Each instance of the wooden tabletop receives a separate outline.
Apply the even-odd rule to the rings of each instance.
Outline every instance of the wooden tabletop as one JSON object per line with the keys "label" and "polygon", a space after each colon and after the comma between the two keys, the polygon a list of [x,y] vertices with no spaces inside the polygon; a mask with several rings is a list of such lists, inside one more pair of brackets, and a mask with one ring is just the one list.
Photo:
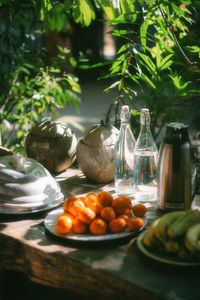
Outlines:
{"label": "wooden tabletop", "polygon": [[[35,214],[12,216],[0,215],[0,267],[6,269],[23,272],[33,281],[45,285],[76,292],[81,294],[91,299],[142,299],[195,300],[200,299],[199,276],[199,267],[169,265],[151,259],[143,255],[139,250],[136,243],[137,235],[127,239],[89,244],[60,239],[47,232],[44,226],[44,218],[48,212],[41,212]],[[80,171],[76,169],[68,169],[67,171],[56,177],[65,196],[83,194],[92,191],[106,190],[113,191],[113,185],[109,184],[105,185],[89,183]],[[160,213],[155,207],[149,205],[147,215],[149,225]]]}

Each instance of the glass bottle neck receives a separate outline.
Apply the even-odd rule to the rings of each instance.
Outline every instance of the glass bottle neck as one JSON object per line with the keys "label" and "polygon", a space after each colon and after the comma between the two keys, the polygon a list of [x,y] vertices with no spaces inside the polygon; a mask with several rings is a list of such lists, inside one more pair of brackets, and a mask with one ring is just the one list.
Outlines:
{"label": "glass bottle neck", "polygon": [[125,125],[129,124],[130,120],[129,112],[124,112],[122,111],[120,116],[121,124],[121,125]]}
{"label": "glass bottle neck", "polygon": [[150,118],[149,114],[141,114],[140,118],[140,122],[141,126],[148,126],[149,128],[150,124]]}

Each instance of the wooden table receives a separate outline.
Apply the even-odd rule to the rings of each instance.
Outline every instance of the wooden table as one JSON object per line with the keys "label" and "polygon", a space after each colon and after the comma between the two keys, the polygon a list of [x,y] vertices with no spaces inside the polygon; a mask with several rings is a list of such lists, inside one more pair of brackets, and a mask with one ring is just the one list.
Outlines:
{"label": "wooden table", "polygon": [[[137,248],[135,236],[130,239],[97,244],[93,245],[89,244],[73,243],[69,241],[63,241],[48,233],[45,229],[43,222],[46,212],[22,216],[0,216],[0,267],[6,269],[22,272],[26,274],[30,280],[45,285],[76,292],[90,299],[116,299],[142,299],[195,300],[200,299],[199,276],[199,267],[188,267],[169,265],[152,260],[143,255]],[[93,191],[105,190],[112,191],[113,185],[90,184],[78,169],[68,169],[67,171],[56,177],[61,186],[63,192],[65,196],[81,194]],[[148,216],[149,223],[160,213],[153,207],[148,207]]]}

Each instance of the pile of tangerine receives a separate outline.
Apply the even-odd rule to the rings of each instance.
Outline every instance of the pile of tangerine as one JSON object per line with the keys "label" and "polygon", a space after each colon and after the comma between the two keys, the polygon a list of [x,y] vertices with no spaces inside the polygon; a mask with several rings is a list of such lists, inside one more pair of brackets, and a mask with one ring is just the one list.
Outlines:
{"label": "pile of tangerine", "polygon": [[81,234],[87,232],[89,228],[90,234],[100,235],[109,231],[113,233],[123,232],[127,226],[132,231],[139,230],[144,224],[142,217],[144,216],[147,210],[143,204],[132,205],[130,197],[125,195],[121,195],[115,198],[108,192],[104,191],[100,191],[99,193],[89,193],[83,197],[69,197],[64,202],[63,208],[64,212],[58,216],[56,223],[56,229],[58,233],[63,234],[72,233]]}

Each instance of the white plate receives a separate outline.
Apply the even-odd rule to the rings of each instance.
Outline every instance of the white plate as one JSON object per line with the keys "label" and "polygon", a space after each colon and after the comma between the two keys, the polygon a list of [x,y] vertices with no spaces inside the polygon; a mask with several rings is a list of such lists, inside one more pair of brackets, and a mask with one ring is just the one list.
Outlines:
{"label": "white plate", "polygon": [[178,259],[177,257],[172,255],[168,255],[164,253],[156,252],[145,247],[143,243],[143,239],[146,232],[147,231],[143,231],[138,237],[137,240],[137,245],[139,249],[143,254],[152,259],[160,262],[172,265],[183,266],[200,266],[200,262],[191,262]]}
{"label": "white plate", "polygon": [[44,224],[47,230],[55,236],[70,240],[84,242],[91,242],[106,241],[119,239],[137,234],[139,232],[145,227],[147,222],[147,218],[143,217],[144,222],[144,226],[137,231],[130,231],[129,229],[125,229],[123,232],[119,233],[108,233],[101,235],[93,235],[89,233],[79,234],[70,233],[68,234],[59,234],[56,230],[56,223],[58,216],[62,214],[63,212],[63,208],[59,208],[50,212],[46,217],[44,221]]}

